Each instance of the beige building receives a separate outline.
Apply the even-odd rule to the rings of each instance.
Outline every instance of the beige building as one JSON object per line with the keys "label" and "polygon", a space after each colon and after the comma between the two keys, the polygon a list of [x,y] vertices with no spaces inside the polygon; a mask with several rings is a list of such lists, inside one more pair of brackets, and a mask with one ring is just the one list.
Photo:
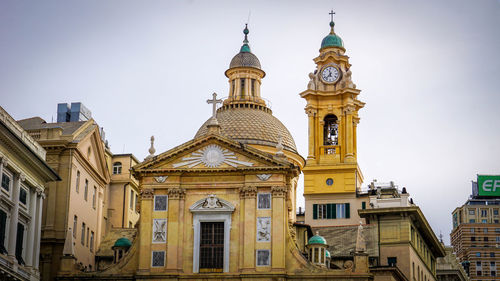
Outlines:
{"label": "beige building", "polygon": [[49,167],[45,161],[46,151],[16,123],[17,122],[0,106],[0,177],[1,181],[0,188],[0,280],[40,280],[39,266],[40,244],[42,224],[42,208],[46,205],[45,198],[45,186],[47,182],[53,182],[60,179],[54,170]]}

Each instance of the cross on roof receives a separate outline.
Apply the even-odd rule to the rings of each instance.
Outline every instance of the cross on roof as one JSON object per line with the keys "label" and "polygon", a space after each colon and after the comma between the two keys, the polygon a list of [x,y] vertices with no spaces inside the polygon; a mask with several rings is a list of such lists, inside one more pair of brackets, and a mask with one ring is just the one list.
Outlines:
{"label": "cross on roof", "polygon": [[212,118],[216,118],[216,110],[217,104],[224,102],[221,100],[223,99],[217,99],[217,94],[215,93],[213,93],[213,97],[212,99],[208,99],[207,102],[208,104],[212,104],[213,108],[212,107],[213,112],[212,114]]}
{"label": "cross on roof", "polygon": [[332,9],[330,13],[329,13],[331,16],[331,21],[333,22],[334,21],[334,17],[335,13]]}

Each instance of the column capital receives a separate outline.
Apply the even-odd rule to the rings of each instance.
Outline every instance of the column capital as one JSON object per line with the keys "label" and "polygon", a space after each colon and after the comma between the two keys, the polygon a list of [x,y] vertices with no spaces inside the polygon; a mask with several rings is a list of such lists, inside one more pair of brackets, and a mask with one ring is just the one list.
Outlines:
{"label": "column capital", "polygon": [[184,200],[186,192],[187,191],[183,188],[170,188],[169,190],[168,188],[168,193],[169,199],[177,199]]}
{"label": "column capital", "polygon": [[255,198],[257,193],[257,188],[254,186],[244,186],[239,189],[240,194],[240,198]]}
{"label": "column capital", "polygon": [[0,161],[0,162],[3,166],[7,166],[8,164],[8,159],[4,156],[3,156]]}
{"label": "column capital", "polygon": [[288,190],[287,189],[285,186],[275,186],[271,187],[271,192],[273,197],[284,197]]}
{"label": "column capital", "polygon": [[26,177],[24,173],[19,173],[18,176],[21,182],[24,182],[26,179]]}
{"label": "column capital", "polygon": [[144,199],[152,199],[154,195],[154,190],[152,189],[142,189],[140,193],[141,194],[141,198]]}
{"label": "column capital", "polygon": [[353,105],[346,105],[344,108],[344,112],[348,114],[349,114],[355,111],[355,106]]}
{"label": "column capital", "polygon": [[305,111],[308,116],[308,117],[312,117],[316,116],[317,112],[317,110],[312,108],[306,108]]}

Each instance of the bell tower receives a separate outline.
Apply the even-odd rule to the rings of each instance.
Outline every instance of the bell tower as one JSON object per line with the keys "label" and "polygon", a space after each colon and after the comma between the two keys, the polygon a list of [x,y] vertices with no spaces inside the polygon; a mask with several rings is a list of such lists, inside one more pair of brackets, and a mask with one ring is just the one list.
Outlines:
{"label": "bell tower", "polygon": [[306,222],[312,226],[319,226],[349,224],[359,224],[359,218],[356,210],[361,208],[361,203],[356,196],[361,187],[363,177],[357,162],[357,154],[356,129],[359,122],[358,111],[366,105],[358,99],[360,91],[352,81],[349,59],[346,55],[342,40],[334,31],[333,11],[331,11],[330,32],[322,41],[318,57],[314,58],[316,65],[316,70],[308,75],[310,79],[307,89],[299,95],[307,101],[305,109],[308,119],[308,153],[306,165],[304,169],[304,194],[306,201]]}

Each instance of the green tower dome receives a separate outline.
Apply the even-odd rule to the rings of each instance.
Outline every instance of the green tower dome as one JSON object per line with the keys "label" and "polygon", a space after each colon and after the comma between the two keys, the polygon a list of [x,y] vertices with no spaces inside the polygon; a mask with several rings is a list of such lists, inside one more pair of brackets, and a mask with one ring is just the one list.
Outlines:
{"label": "green tower dome", "polygon": [[341,38],[337,35],[336,35],[334,31],[334,27],[335,23],[334,24],[333,19],[330,23],[331,30],[329,34],[323,39],[321,45],[321,49],[328,47],[342,47],[343,49],[343,42]]}
{"label": "green tower dome", "polygon": [[117,239],[113,247],[127,247],[125,248],[131,247],[132,244],[130,240],[124,237]]}
{"label": "green tower dome", "polygon": [[331,256],[329,251],[327,249],[326,251],[326,258],[330,258]]}
{"label": "green tower dome", "polygon": [[308,240],[308,244],[318,244],[327,245],[325,238],[319,235],[317,231],[316,233],[317,234],[313,236]]}

